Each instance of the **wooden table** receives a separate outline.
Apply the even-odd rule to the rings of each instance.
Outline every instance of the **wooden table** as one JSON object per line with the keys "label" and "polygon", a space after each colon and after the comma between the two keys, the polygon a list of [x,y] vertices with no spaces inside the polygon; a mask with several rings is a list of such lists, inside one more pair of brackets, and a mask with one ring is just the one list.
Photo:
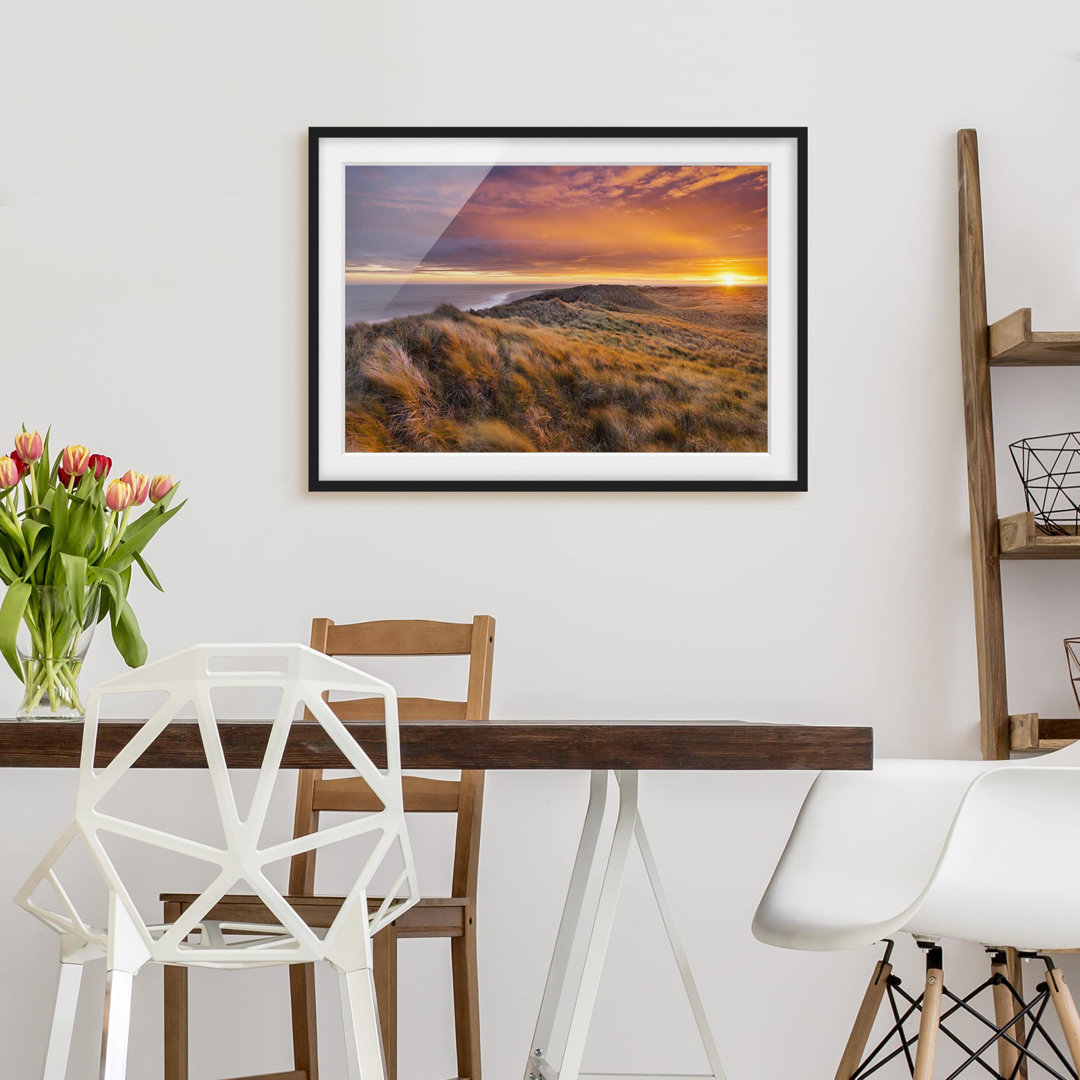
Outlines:
{"label": "wooden table", "polygon": [[[872,764],[872,732],[870,728],[759,724],[731,721],[492,720],[488,721],[400,721],[401,764],[407,769],[768,770],[870,769]],[[63,768],[78,767],[83,725],[66,722],[21,722],[0,718],[0,768]],[[174,721],[138,762],[140,768],[200,768],[206,766],[195,722]],[[285,768],[348,768],[346,761],[317,722],[296,722],[282,763]],[[259,768],[271,726],[267,722],[243,720],[218,724],[228,764],[237,768]],[[101,721],[96,764],[102,767],[134,736],[142,721]],[[383,721],[346,722],[349,731],[377,763],[386,764]]]}
{"label": "wooden table", "polygon": [[[639,770],[851,770],[872,768],[872,730],[864,727],[827,727],[718,721],[494,720],[490,721],[403,721],[400,725],[402,767],[416,769],[577,769],[591,772],[589,802],[534,1035],[524,1070],[525,1080],[585,1080],[581,1062],[632,840],[638,844],[710,1067],[709,1080],[723,1080],[724,1073],[683,946],[677,932],[638,809]],[[71,768],[79,765],[83,727],[72,723],[0,721],[0,767]],[[151,745],[136,764],[150,768],[200,768],[205,762],[196,724],[176,721]],[[345,768],[348,764],[318,723],[295,723],[282,763],[287,768]],[[219,724],[227,762],[235,768],[258,768],[271,726],[263,721],[234,721]],[[106,765],[142,725],[137,721],[101,722],[95,765]],[[381,721],[346,723],[346,727],[377,764],[385,764],[385,732]],[[617,792],[614,829],[604,853],[600,843],[612,774]],[[552,1037],[558,1012],[570,1006],[569,1026],[559,1054],[552,1055]],[[584,905],[594,871],[602,874],[599,895],[590,919]],[[625,1074],[604,1074],[607,1080],[627,1080]],[[581,970],[575,987],[570,985],[572,970]]]}

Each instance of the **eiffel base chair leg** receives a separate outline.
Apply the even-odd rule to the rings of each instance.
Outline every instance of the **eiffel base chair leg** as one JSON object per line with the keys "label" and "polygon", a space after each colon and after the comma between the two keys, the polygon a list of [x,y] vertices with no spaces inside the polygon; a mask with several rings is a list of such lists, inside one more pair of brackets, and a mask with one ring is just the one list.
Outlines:
{"label": "eiffel base chair leg", "polygon": [[1046,983],[1072,1058],[1074,1067],[1080,1072],[1080,1016],[1071,993],[1059,968],[1053,968],[1047,971]]}
{"label": "eiffel base chair leg", "polygon": [[921,1015],[913,1080],[932,1080],[941,1013],[943,990],[942,950],[938,947],[927,948],[927,964],[925,988],[921,1011]]}
{"label": "eiffel base chair leg", "polygon": [[877,964],[859,1009],[834,1080],[850,1080],[861,1062],[872,1029],[880,1008],[893,967],[889,962],[893,947],[893,942],[889,941],[883,958]]}
{"label": "eiffel base chair leg", "polygon": [[[1004,950],[996,950],[991,953],[991,975],[1007,981],[995,983],[992,990],[996,1025],[1000,1028],[1005,1028],[1009,1020],[1015,1016],[1018,1007],[1010,987],[1016,987],[1022,994],[1022,973],[1014,950],[1010,957]],[[1026,1057],[1017,1064],[1020,1052],[1007,1038],[1000,1038],[997,1042],[999,1072],[1006,1077],[1027,1080],[1027,1062]],[[1025,1040],[1025,1026],[1022,1018],[1005,1031],[1011,1038],[1022,1044]]]}

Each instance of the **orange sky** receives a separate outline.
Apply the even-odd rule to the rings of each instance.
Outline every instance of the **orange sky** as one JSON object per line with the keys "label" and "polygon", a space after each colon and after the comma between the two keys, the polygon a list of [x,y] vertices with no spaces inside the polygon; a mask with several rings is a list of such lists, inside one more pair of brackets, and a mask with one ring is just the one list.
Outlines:
{"label": "orange sky", "polygon": [[767,168],[739,166],[349,166],[346,171],[346,280],[350,282],[555,283],[591,282],[764,284],[767,280]]}

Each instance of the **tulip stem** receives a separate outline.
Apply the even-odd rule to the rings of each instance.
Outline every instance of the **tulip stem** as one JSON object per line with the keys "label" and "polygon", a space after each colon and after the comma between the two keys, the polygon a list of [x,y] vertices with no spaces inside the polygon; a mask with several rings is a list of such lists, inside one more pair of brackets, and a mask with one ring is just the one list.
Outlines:
{"label": "tulip stem", "polygon": [[116,532],[105,554],[106,559],[113,553],[122,539],[127,526],[130,510],[130,506],[122,511],[116,524]]}

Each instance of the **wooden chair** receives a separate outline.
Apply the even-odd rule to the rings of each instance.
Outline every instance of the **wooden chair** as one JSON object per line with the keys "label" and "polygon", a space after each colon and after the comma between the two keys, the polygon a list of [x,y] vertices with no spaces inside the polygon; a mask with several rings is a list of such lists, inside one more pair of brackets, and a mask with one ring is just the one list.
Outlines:
{"label": "wooden chair", "polygon": [[[451,953],[458,1078],[482,1080],[476,949],[476,899],[484,772],[463,770],[458,781],[404,776],[403,785],[405,812],[442,812],[458,814],[450,897],[424,898],[373,938],[373,965],[386,1062],[387,1080],[397,1080],[397,946],[399,938],[449,938]],[[418,621],[384,621],[337,625],[327,619],[313,619],[311,647],[335,657],[469,655],[468,691],[465,702],[403,697],[397,699],[401,721],[441,719],[486,720],[489,714],[495,619],[477,615],[470,624]],[[322,770],[304,770],[299,773],[294,831],[299,837],[317,830],[321,811],[361,812],[374,806],[372,792],[360,778],[324,779]],[[314,965],[290,967],[294,1070],[245,1078],[249,1080],[319,1080]],[[188,1031],[187,970],[167,967],[164,986],[165,1080],[188,1080]],[[313,851],[295,857],[290,864],[289,901],[311,927],[329,926],[343,898],[315,896],[315,855]],[[205,918],[248,921],[264,907],[255,897],[226,896]],[[342,720],[379,719],[381,701],[356,700],[331,703]],[[176,919],[196,897],[185,894],[163,894],[166,920]]]}

